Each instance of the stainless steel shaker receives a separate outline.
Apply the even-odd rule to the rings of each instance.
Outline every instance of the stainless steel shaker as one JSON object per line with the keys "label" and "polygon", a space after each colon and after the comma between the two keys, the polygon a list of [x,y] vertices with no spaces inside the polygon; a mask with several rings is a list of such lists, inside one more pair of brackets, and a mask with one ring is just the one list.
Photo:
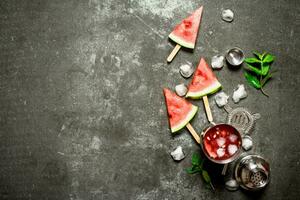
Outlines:
{"label": "stainless steel shaker", "polygon": [[253,155],[246,155],[241,157],[237,162],[235,168],[235,178],[241,187],[247,190],[254,191],[259,190],[265,188],[270,181],[270,167],[268,162],[262,157],[261,156],[252,154]]}

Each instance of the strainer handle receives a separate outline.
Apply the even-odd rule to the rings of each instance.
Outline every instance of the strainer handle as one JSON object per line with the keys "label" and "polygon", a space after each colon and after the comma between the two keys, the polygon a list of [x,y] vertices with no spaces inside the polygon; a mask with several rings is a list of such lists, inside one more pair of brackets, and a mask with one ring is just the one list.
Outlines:
{"label": "strainer handle", "polygon": [[226,112],[228,113],[233,109],[227,104],[223,107]]}
{"label": "strainer handle", "polygon": [[261,118],[261,117],[260,113],[255,113],[251,116],[253,116],[254,120],[257,120]]}

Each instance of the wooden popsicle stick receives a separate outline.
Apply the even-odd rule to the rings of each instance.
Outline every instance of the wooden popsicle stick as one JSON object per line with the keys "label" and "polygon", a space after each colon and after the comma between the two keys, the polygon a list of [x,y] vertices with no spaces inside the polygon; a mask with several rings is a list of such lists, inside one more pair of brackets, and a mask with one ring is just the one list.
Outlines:
{"label": "wooden popsicle stick", "polygon": [[209,122],[212,123],[213,121],[213,119],[211,111],[209,104],[209,102],[207,96],[203,96],[204,107],[205,107],[207,117]]}
{"label": "wooden popsicle stick", "polygon": [[168,62],[171,62],[180,49],[181,47],[181,45],[177,44],[176,45],[170,54],[167,59]]}
{"label": "wooden popsicle stick", "polygon": [[197,143],[200,144],[201,142],[200,136],[199,136],[190,123],[189,122],[186,126],[189,131]]}

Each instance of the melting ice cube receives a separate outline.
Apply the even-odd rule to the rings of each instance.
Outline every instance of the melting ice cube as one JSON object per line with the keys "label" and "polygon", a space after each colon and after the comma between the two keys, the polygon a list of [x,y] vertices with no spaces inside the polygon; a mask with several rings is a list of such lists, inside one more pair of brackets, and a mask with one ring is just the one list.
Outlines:
{"label": "melting ice cube", "polygon": [[238,182],[234,179],[232,179],[228,180],[225,184],[226,188],[227,189],[231,191],[234,191],[238,189],[239,187],[239,186]]}
{"label": "melting ice cube", "polygon": [[219,147],[221,147],[225,144],[226,140],[225,138],[221,137],[220,137],[216,139],[216,141]]}
{"label": "melting ice cube", "polygon": [[234,17],[234,14],[232,10],[228,9],[224,10],[222,12],[222,19],[227,22],[232,22]]}
{"label": "melting ice cube", "polygon": [[245,151],[247,151],[251,149],[253,145],[253,142],[251,137],[249,136],[244,136],[242,140],[242,146]]}
{"label": "melting ice cube", "polygon": [[180,71],[179,71],[181,75],[185,78],[189,78],[193,73],[194,71],[193,67],[190,66],[192,65],[187,64],[183,64],[185,65],[180,66]]}
{"label": "melting ice cube", "polygon": [[213,56],[211,60],[211,67],[214,69],[221,69],[223,67],[224,61],[224,56],[216,55],[217,56]]}
{"label": "melting ice cube", "polygon": [[226,93],[222,92],[218,92],[220,93],[216,94],[214,98],[216,103],[218,106],[218,107],[222,107],[226,105],[228,103],[228,99],[229,97]]}
{"label": "melting ice cube", "polygon": [[235,90],[234,91],[232,98],[234,102],[234,103],[238,103],[240,100],[247,97],[247,93],[243,84],[239,84]]}
{"label": "melting ice cube", "polygon": [[217,153],[218,158],[219,157],[223,157],[225,154],[225,149],[221,148],[218,148]]}
{"label": "melting ice cube", "polygon": [[232,142],[235,142],[237,140],[238,136],[234,134],[230,134],[229,136],[229,140]]}
{"label": "melting ice cube", "polygon": [[185,96],[188,90],[186,86],[184,85],[186,84],[180,84],[175,86],[175,90],[177,95],[183,97],[181,96]]}
{"label": "melting ice cube", "polygon": [[228,146],[228,151],[230,155],[231,155],[235,154],[238,149],[236,145],[231,144],[229,145]]}
{"label": "melting ice cube", "polygon": [[185,158],[185,155],[184,154],[181,146],[179,146],[172,152],[171,153],[172,158],[176,161],[179,161]]}

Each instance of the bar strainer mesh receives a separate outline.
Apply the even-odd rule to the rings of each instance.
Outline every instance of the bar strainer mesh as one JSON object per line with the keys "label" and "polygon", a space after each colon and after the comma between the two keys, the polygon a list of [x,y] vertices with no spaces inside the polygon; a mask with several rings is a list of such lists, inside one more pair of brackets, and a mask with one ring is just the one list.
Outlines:
{"label": "bar strainer mesh", "polygon": [[257,187],[261,187],[259,186],[264,185],[267,178],[265,174],[260,171],[256,172],[255,172],[251,174],[250,180],[253,184],[254,185]]}

